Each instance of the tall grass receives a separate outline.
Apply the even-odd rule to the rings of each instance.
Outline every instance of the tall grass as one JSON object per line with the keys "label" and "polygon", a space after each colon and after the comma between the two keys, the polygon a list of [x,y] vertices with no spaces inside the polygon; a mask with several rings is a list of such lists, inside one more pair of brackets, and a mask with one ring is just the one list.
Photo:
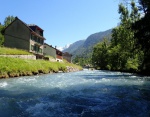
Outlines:
{"label": "tall grass", "polygon": [[29,55],[32,54],[24,50],[12,48],[0,47],[0,55]]}
{"label": "tall grass", "polygon": [[61,62],[62,63],[58,62],[53,62],[42,60],[31,60],[15,58],[4,57],[0,57],[0,78],[15,77],[21,76],[34,75],[42,73],[42,74],[61,71],[66,72],[67,72],[67,70],[66,66],[71,66],[78,69],[82,69],[81,68],[77,66],[70,63],[64,62],[65,63]]}

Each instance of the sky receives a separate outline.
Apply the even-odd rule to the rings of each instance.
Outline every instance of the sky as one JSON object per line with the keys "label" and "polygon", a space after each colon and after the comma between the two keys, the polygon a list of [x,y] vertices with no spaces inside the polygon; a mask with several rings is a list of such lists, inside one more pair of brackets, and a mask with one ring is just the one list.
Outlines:
{"label": "sky", "polygon": [[91,34],[107,30],[116,27],[119,22],[118,5],[120,1],[121,0],[0,0],[1,7],[0,8],[0,22],[3,24],[4,21],[7,16],[11,15],[15,17],[17,16],[20,19],[27,24],[35,24],[42,28],[44,31],[44,37],[46,38],[45,42],[54,47],[57,46],[58,48],[76,42],[76,41],[85,39]]}

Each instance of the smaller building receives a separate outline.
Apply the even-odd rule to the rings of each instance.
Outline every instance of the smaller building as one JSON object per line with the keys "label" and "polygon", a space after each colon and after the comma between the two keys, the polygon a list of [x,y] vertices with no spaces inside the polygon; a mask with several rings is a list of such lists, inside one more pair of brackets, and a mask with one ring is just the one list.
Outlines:
{"label": "smaller building", "polygon": [[69,62],[72,63],[72,54],[67,53],[69,52],[64,52],[66,53],[63,53],[63,59],[65,59]]}
{"label": "smaller building", "polygon": [[55,47],[56,51],[56,61],[61,62],[63,61],[63,52],[62,52],[56,48]]}
{"label": "smaller building", "polygon": [[61,62],[63,61],[63,53],[55,47],[56,48],[52,47],[53,46],[46,43],[44,43],[44,53],[43,51],[44,55],[45,56],[49,56],[53,57],[56,61]]}
{"label": "smaller building", "polygon": [[43,52],[44,56],[52,56],[55,60],[56,58],[56,49],[53,47],[51,47],[53,46],[46,43],[44,43],[44,48]]}

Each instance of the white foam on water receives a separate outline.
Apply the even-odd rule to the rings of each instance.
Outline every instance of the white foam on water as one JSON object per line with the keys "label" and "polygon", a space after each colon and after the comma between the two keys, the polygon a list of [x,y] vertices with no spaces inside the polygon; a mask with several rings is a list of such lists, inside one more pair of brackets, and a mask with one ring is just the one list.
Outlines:
{"label": "white foam on water", "polygon": [[23,83],[29,83],[27,82],[31,83],[37,80],[39,76],[37,77],[38,76],[35,76],[31,77],[23,77],[16,79],[16,83],[19,83],[17,84],[21,83],[25,84]]}
{"label": "white foam on water", "polygon": [[0,82],[0,87],[5,87],[9,84],[6,82],[2,82],[1,84]]}
{"label": "white foam on water", "polygon": [[138,76],[129,76],[132,78],[136,78]]}
{"label": "white foam on water", "polygon": [[[9,103],[11,99],[11,95],[14,100],[18,102],[19,107],[28,113],[29,115],[34,117],[39,116],[46,116],[46,117],[58,115],[61,116],[57,113],[61,113],[64,117],[66,111],[65,109],[67,104],[68,108],[72,109],[73,106],[75,107],[75,109],[79,106],[83,115],[86,111],[91,110],[92,112],[101,110],[105,110],[111,106],[115,107],[114,103],[120,103],[120,99],[127,98],[125,94],[123,98],[120,98],[124,92],[129,92],[128,89],[135,88],[131,86],[141,86],[145,85],[145,79],[129,74],[118,72],[100,71],[92,70],[94,71],[87,70],[79,72],[65,73],[51,74],[35,76],[24,77],[9,79],[5,79],[0,81],[0,88],[8,91],[10,100],[6,101]],[[137,97],[140,95],[138,90],[133,90],[137,96]],[[70,114],[76,116],[78,114],[70,111],[67,116]],[[82,111],[82,103],[87,108]],[[0,101],[1,102],[6,100],[5,96]],[[86,103],[90,104],[86,106],[85,102]],[[90,102],[94,102],[91,105]],[[128,98],[132,95],[130,93],[129,97]],[[73,105],[72,102],[75,104]],[[120,89],[123,88],[123,90]]]}
{"label": "white foam on water", "polygon": [[[37,87],[54,88],[66,89],[68,90],[73,88],[76,87],[76,90],[83,89],[81,88],[88,87],[98,85],[113,85],[111,86],[119,85],[117,86],[124,85],[143,85],[144,81],[140,79],[137,78],[137,80],[133,79],[133,80],[129,78],[128,79],[124,78],[124,76],[119,77],[115,78],[110,78],[106,76],[106,79],[105,77],[102,78],[100,77],[102,73],[93,71],[87,71],[87,70],[83,72],[87,74],[87,76],[82,76],[82,72],[73,73],[61,74],[56,75],[56,74],[51,76],[49,75],[42,79],[42,78],[36,83]],[[110,72],[111,75],[116,74]],[[120,71],[119,73],[118,71],[118,75],[121,75]],[[105,76],[106,73],[104,72],[105,73],[104,76]],[[70,89],[67,89],[68,88]]]}
{"label": "white foam on water", "polygon": [[[88,87],[96,87],[100,85],[109,85],[113,86],[130,85],[143,85],[144,81],[143,79],[137,78],[137,76],[129,76],[128,78],[124,77],[124,74],[126,75],[130,75],[131,74],[127,74],[119,72],[110,72],[91,70],[85,70],[85,71],[70,73],[65,73],[51,74],[36,76],[26,77],[16,78],[3,82],[0,83],[0,87],[5,87],[9,84],[6,82],[10,82],[9,85],[10,85],[9,88],[15,87],[19,89],[19,87],[23,87],[24,85],[25,91],[27,87],[41,88],[50,89],[52,89],[57,88],[67,90],[73,90],[71,89],[77,90],[81,90]],[[111,75],[116,75],[116,77],[112,78]],[[28,88],[27,90],[29,90]],[[117,76],[118,75],[120,76]]]}

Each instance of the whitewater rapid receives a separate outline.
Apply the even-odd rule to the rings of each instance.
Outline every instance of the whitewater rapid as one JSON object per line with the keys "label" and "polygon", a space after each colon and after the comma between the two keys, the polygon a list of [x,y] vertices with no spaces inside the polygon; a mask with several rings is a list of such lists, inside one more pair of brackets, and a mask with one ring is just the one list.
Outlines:
{"label": "whitewater rapid", "polygon": [[108,71],[88,70],[84,70],[79,72],[50,74],[35,76],[24,77],[5,79],[0,79],[0,117],[103,117],[107,116],[116,117],[116,116],[121,117],[131,116],[140,117],[146,117],[150,116],[150,77],[141,77],[137,75],[133,75],[129,73],[114,72]]}

